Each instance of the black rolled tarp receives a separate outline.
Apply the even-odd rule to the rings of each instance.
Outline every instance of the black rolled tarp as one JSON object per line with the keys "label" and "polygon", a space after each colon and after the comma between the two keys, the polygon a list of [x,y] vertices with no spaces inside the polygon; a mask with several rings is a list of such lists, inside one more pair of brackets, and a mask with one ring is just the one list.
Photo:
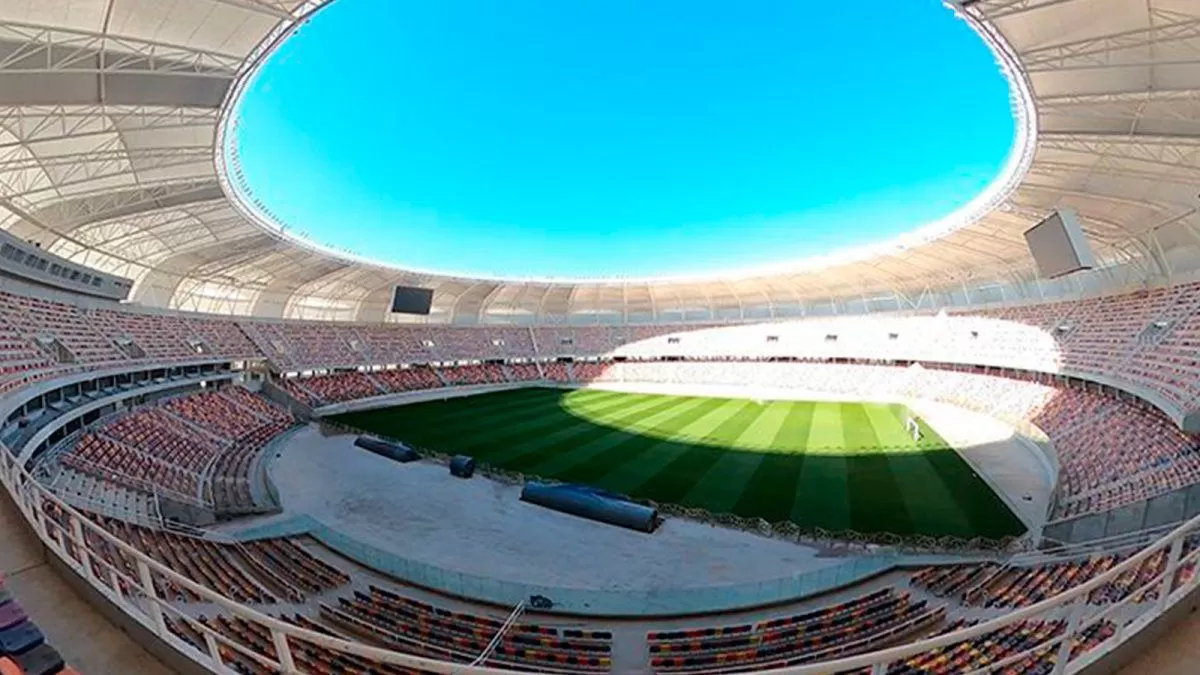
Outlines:
{"label": "black rolled tarp", "polygon": [[400,462],[405,463],[417,460],[419,456],[417,452],[401,444],[386,441],[366,436],[359,436],[353,443],[357,446],[384,457]]}
{"label": "black rolled tarp", "polygon": [[521,494],[521,500],[558,511],[601,522],[649,533],[655,530],[659,522],[657,509],[634,502],[617,495],[595,488],[577,485],[550,485],[542,483],[526,483]]}

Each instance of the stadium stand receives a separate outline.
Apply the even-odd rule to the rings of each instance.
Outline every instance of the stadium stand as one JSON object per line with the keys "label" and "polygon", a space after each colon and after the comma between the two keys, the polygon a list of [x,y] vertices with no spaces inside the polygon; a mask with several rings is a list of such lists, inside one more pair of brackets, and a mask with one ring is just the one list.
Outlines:
{"label": "stadium stand", "polygon": [[[585,354],[615,350],[623,339],[655,340],[671,327],[538,329],[490,329],[473,338],[463,328],[334,326],[297,323],[243,322],[108,310],[82,311],[61,303],[5,293],[0,319],[0,386],[11,388],[47,376],[53,369],[154,359],[184,359],[198,354],[245,358],[261,347],[258,356],[278,359],[280,364],[356,362],[384,353],[398,361],[429,356],[421,340],[442,345],[443,353],[476,358],[493,353],[500,341],[508,354],[529,350],[524,356],[542,356],[566,344]],[[909,390],[940,391],[939,398],[969,405],[981,400],[1002,402],[986,412],[1002,417],[1029,419],[1050,433],[1065,461],[1061,517],[1107,510],[1197,482],[1200,465],[1194,439],[1177,431],[1173,422],[1151,406],[1112,396],[983,375],[944,372],[909,375]],[[969,316],[1015,322],[1044,331],[1071,329],[1051,342],[1065,354],[1065,363],[1081,372],[1124,377],[1155,389],[1174,402],[1190,401],[1200,392],[1180,390],[1174,377],[1195,383],[1193,364],[1182,362],[1199,319],[1187,312],[1149,338],[1144,334],[1160,317],[1178,315],[1177,300],[1195,294],[1191,285],[1171,290],[977,313]],[[403,368],[366,373],[355,371],[281,382],[294,397],[312,406],[379,394],[442,386],[447,378],[456,384],[484,383],[527,378],[512,366],[481,365],[437,370]],[[163,466],[152,458],[113,465],[134,486],[152,481],[185,495],[197,494],[195,480],[187,476],[215,452],[201,440],[186,459]],[[608,368],[596,363],[547,362],[545,376],[554,381],[658,380],[652,364],[623,363]],[[106,441],[92,436],[73,460],[80,471],[113,464],[112,457],[126,456],[118,437]],[[826,364],[810,378],[814,387],[839,386],[835,368]],[[130,340],[140,357],[103,335],[106,328]],[[1128,350],[1128,372],[1121,372],[1117,357]],[[714,382],[724,381],[714,364],[707,375]],[[1050,399],[1040,411],[1037,397]],[[961,313],[941,320],[969,318]],[[758,382],[779,383],[764,375]]]}
{"label": "stadium stand", "polygon": [[736,672],[796,665],[832,656],[867,651],[873,647],[938,625],[945,616],[945,607],[930,608],[925,600],[915,601],[909,596],[888,589],[807,614],[780,618],[753,625],[739,625],[679,632],[659,632],[648,635],[651,654],[650,666],[658,672]]}
{"label": "stadium stand", "polygon": [[[671,326],[540,328],[489,328],[374,326],[228,320],[113,310],[82,310],[64,303],[5,293],[0,308],[0,376],[4,387],[50,369],[157,360],[177,360],[207,357],[266,358],[283,370],[513,358],[604,355],[640,345],[648,350],[662,349],[669,334],[684,336],[674,348],[686,355],[713,343],[705,334],[720,335],[721,329],[703,326]],[[788,324],[781,324],[782,344],[818,356],[826,329],[859,332],[854,347],[879,358],[919,356],[910,340],[889,340],[893,324],[912,332],[928,322],[940,329],[926,333],[938,337],[920,348],[920,361],[956,362],[966,343],[980,365],[1042,368],[1113,379],[1153,390],[1175,405],[1188,405],[1200,395],[1200,367],[1191,356],[1200,328],[1196,283],[1162,290],[996,310],[958,311],[947,316],[898,319],[845,319],[807,322],[810,327],[787,336]],[[763,354],[760,329],[750,337],[731,338],[725,353]],[[581,372],[575,379],[595,379]]]}
{"label": "stadium stand", "polygon": [[[100,524],[112,534],[193,581],[218,591],[241,602],[260,604],[283,602],[303,602],[312,595],[341,588],[351,580],[345,573],[312,556],[294,541],[286,539],[262,540],[248,543],[220,542],[133,525],[114,519],[99,519]],[[86,539],[88,548],[107,567],[131,573],[135,571],[129,557],[101,538],[89,534]],[[161,578],[155,578],[161,596],[180,602],[196,602],[200,599],[192,592]],[[65,527],[69,525],[62,512],[52,508],[47,510],[47,516]],[[95,571],[98,578],[110,579],[98,562]]]}
{"label": "stadium stand", "polygon": [[[554,382],[563,383],[568,383],[576,381],[572,373],[572,364],[564,362],[555,361],[545,364],[545,371],[548,379]],[[573,364],[578,368],[583,364]]]}
{"label": "stadium stand", "polygon": [[439,371],[446,382],[451,385],[469,385],[502,383],[508,381],[505,371],[499,365],[491,364],[468,365],[442,369]]}
{"label": "stadium stand", "polygon": [[[211,631],[233,641],[243,649],[277,658],[277,651],[270,634],[256,625],[236,617],[217,617],[210,619],[200,615],[196,625],[181,619],[168,619],[167,626],[170,631],[199,651],[206,650],[205,638],[201,630]],[[377,673],[381,675],[409,675],[423,671],[380,664],[358,656],[335,652],[292,637],[289,641],[296,664],[306,672],[368,675]],[[255,675],[265,675],[273,671],[239,650],[222,645],[221,656],[224,663],[237,672]],[[328,628],[310,621],[301,616],[283,616],[284,620],[323,634],[334,635]]]}
{"label": "stadium stand", "polygon": [[183,502],[212,505],[219,513],[256,511],[256,503],[251,486],[256,460],[267,443],[294,423],[293,418],[281,409],[237,386],[231,386],[217,391],[209,390],[170,399],[113,420],[89,431],[61,456],[61,463],[69,469],[149,494],[163,494]]}
{"label": "stadium stand", "polygon": [[386,393],[387,389],[366,373],[353,371],[306,378],[302,381],[291,379],[282,381],[283,388],[296,398],[310,405],[317,405],[366,398]]}
{"label": "stadium stand", "polygon": [[[357,592],[353,598],[339,598],[337,606],[321,604],[321,616],[333,624],[403,650],[467,663],[486,649],[488,642],[500,629],[503,622],[485,617],[442,609],[377,587],[371,587],[367,593]],[[497,665],[527,666],[545,672],[569,672],[606,671],[610,668],[611,634],[590,632],[566,635],[556,628],[532,624],[516,624],[509,628],[501,642],[496,645],[489,661]]]}
{"label": "stadium stand", "polygon": [[516,382],[532,382],[547,379],[542,373],[537,364],[525,363],[512,363],[505,366],[507,372],[508,380]]}
{"label": "stadium stand", "polygon": [[[652,343],[677,330],[670,327],[491,329],[339,326],[228,320],[75,308],[59,303],[30,299],[0,313],[0,376],[10,388],[77,368],[213,357],[268,359],[279,368],[396,363],[403,366],[279,378],[281,388],[309,406],[449,386],[532,381],[698,383],[805,388],[836,393],[916,395],[961,405],[1001,418],[1034,423],[1054,440],[1062,465],[1058,516],[1069,516],[1111,509],[1200,481],[1197,443],[1159,408],[1114,389],[1038,373],[928,361],[919,366],[813,361],[559,361],[426,366],[425,362],[603,354],[634,340]],[[972,611],[998,611],[1027,606],[1093,579],[1124,560],[1125,554],[1101,553],[1026,566],[987,564],[941,566],[915,572],[910,584],[929,598],[895,587],[809,612],[745,624],[656,632],[648,636],[653,669],[662,672],[732,672],[822,660],[970,625]],[[302,545],[287,539],[241,545],[197,538],[104,517],[99,521],[122,540],[198,583],[246,604],[289,607],[289,621],[324,633],[464,663],[478,655],[496,629],[498,619],[443,609],[377,586],[359,589],[348,574],[307,553]],[[168,494],[233,510],[253,508],[252,471],[264,444],[294,423],[290,414],[264,398],[235,386],[163,399],[90,428],[60,460],[65,468],[55,489],[146,513],[145,494]],[[999,318],[1059,333],[1053,341],[1075,371],[1131,379],[1187,402],[1193,395],[1177,387],[1194,387],[1180,358],[1192,344],[1190,314],[1150,336],[1143,334],[1159,317],[1176,311],[1179,292],[1101,299],[928,319],[936,321]],[[611,666],[611,634],[571,634],[542,624],[521,624],[494,649],[488,664],[556,672],[604,672]],[[1063,632],[1061,621],[1031,621],[911,658],[890,673],[948,673],[1010,657]],[[1159,590],[1146,585],[1165,570],[1167,555],[1161,552],[1088,595],[1094,605],[1155,598]],[[296,642],[293,648],[302,664],[351,672],[402,672],[371,661]],[[130,592],[129,582],[110,578],[110,568],[136,578],[132,559],[94,535],[86,535],[96,577]],[[272,654],[270,635],[254,623],[210,611],[202,626]],[[158,592],[183,606],[201,602],[196,593],[155,575]],[[206,646],[195,620],[175,617],[170,630],[199,648]],[[1071,648],[1075,653],[1106,639],[1113,627],[1098,621]],[[221,648],[226,660],[247,672],[270,672],[235,650]],[[1046,672],[1058,654],[1031,655],[1018,672]],[[1177,584],[1195,574],[1190,562],[1177,572]],[[312,615],[294,612],[297,603],[315,603]],[[962,343],[945,337],[938,348],[955,351]]]}
{"label": "stadium stand", "polygon": [[432,368],[424,367],[413,367],[386,370],[372,373],[371,377],[391,392],[398,392],[430,389],[444,386],[444,382]]}
{"label": "stadium stand", "polygon": [[[1196,608],[1197,522],[1165,536],[1174,497],[1180,514],[1193,513],[1200,487],[1200,295],[1196,199],[1200,28],[1194,0],[963,0],[946,6],[996,61],[1012,107],[1013,143],[993,182],[952,215],[908,236],[752,274],[652,279],[483,279],[389,268],[304,239],[305,223],[286,222],[255,192],[234,147],[252,77],[328,3],[297,0],[192,0],[186,3],[16,0],[2,4],[5,97],[0,272],[0,479],[48,560],[102,594],[141,631],[179,636],[191,670],[246,673],[425,673],[409,655],[523,671],[648,672],[738,672],[947,638],[945,645],[837,670],[847,673],[1064,673],[1117,671],[1122,649],[1144,649],[1158,620]],[[248,382],[267,377],[266,394],[297,399],[296,412],[376,395],[501,382],[722,384],[926,397],[1046,431],[1061,464],[1054,516],[1079,524],[1157,523],[1137,539],[1017,553],[938,551],[951,564],[890,570],[861,587],[728,616],[676,617],[653,629],[620,622],[617,637],[527,612],[491,647],[506,610],[386,583],[298,538],[240,544],[153,518],[157,494],[202,502],[239,515],[259,502],[258,469],[264,446],[294,422],[282,408],[237,386],[179,395],[213,372]],[[1022,234],[1056,209],[1078,215],[1095,254],[1094,268],[1059,277],[1033,263]],[[0,581],[0,675],[74,673],[50,647]],[[386,302],[395,283],[427,285],[435,300],[429,317],[391,317]],[[385,662],[351,653],[328,638],[350,638]],[[618,665],[618,641],[642,658]],[[1012,611],[1052,603],[1017,620]],[[1194,652],[1178,669],[1195,672]]]}

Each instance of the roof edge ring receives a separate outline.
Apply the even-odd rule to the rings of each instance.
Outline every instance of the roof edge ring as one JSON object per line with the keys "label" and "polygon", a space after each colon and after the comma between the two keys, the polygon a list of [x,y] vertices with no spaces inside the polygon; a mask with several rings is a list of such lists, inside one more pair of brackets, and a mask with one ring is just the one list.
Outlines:
{"label": "roof edge ring", "polygon": [[1037,114],[1030,83],[1016,51],[978,8],[966,2],[944,0],[944,6],[968,24],[993,53],[1003,76],[1008,81],[1015,125],[1014,141],[1003,168],[992,182],[971,201],[946,216],[909,232],[872,245],[844,248],[825,255],[813,256],[785,263],[715,273],[633,277],[521,277],[469,274],[445,270],[430,270],[391,264],[317,242],[276,216],[254,194],[241,169],[236,142],[240,121],[238,112],[246,90],[273,52],[320,11],[337,0],[309,0],[293,12],[293,17],[276,25],[252,52],[233,82],[218,112],[214,162],[219,183],[236,212],[280,240],[308,251],[344,262],[372,267],[404,277],[438,277],[473,282],[560,283],[608,284],[705,281],[733,281],[818,270],[874,258],[899,254],[928,244],[975,223],[1004,204],[1025,179],[1033,162],[1038,135]]}

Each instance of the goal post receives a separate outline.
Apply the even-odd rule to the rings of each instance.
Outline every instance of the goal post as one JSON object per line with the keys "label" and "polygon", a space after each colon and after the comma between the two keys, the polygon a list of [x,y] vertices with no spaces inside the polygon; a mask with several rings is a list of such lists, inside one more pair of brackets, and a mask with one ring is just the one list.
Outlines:
{"label": "goal post", "polygon": [[913,416],[910,415],[906,417],[905,424],[907,432],[911,435],[914,441],[918,442],[922,439],[922,435],[920,427],[917,421]]}

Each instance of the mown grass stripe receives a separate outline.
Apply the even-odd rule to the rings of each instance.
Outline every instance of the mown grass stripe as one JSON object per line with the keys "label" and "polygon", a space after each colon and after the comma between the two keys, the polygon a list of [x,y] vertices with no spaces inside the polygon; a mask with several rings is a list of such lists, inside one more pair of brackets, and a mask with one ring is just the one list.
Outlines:
{"label": "mown grass stripe", "polygon": [[848,455],[871,455],[880,453],[885,442],[876,429],[871,418],[866,414],[865,405],[850,403],[839,403],[837,405],[843,439],[843,445]]}
{"label": "mown grass stripe", "polygon": [[483,426],[493,419],[518,414],[523,417],[536,416],[559,408],[559,393],[552,390],[526,390],[520,395],[515,391],[513,399],[496,398],[494,394],[483,395],[479,401],[473,396],[420,403],[341,416],[339,420],[359,428],[381,424],[400,431],[409,439],[436,442],[443,437],[460,437],[467,431],[474,432],[475,428]]}
{"label": "mown grass stripe", "polygon": [[926,456],[930,464],[954,497],[958,508],[968,521],[972,530],[980,536],[995,538],[1020,534],[1025,531],[1024,525],[992,490],[985,480],[977,475],[955,450],[948,448],[940,451],[932,450],[927,452]]}
{"label": "mown grass stripe", "polygon": [[[456,423],[423,424],[414,422],[415,429],[409,432],[420,446],[442,450],[449,453],[467,454],[486,461],[493,461],[493,456],[501,456],[538,438],[535,431],[552,430],[554,434],[566,434],[571,426],[587,426],[587,422],[571,415],[560,406],[556,398],[540,401],[532,410],[518,416],[507,410],[463,417]],[[615,399],[605,402],[603,410],[636,411],[655,406],[667,405],[661,399],[650,398],[634,401]]]}
{"label": "mown grass stripe", "polygon": [[490,411],[504,409],[520,409],[524,406],[546,402],[556,402],[559,397],[554,390],[530,388],[503,392],[490,393],[474,396],[436,400],[421,404],[406,405],[351,414],[371,415],[376,413],[385,414],[391,419],[400,420],[418,419],[423,423],[433,423],[459,416],[466,411]]}
{"label": "mown grass stripe", "polygon": [[587,422],[590,429],[584,434],[571,438],[570,448],[561,448],[556,452],[545,452],[522,459],[522,470],[536,475],[547,476],[560,476],[566,470],[605,452],[611,447],[627,437],[641,435],[628,430],[638,421],[652,423],[687,414],[703,404],[704,399],[673,399],[673,405],[647,409],[639,414],[622,415],[619,419],[610,419],[605,422]]}
{"label": "mown grass stripe", "polygon": [[772,442],[777,451],[763,454],[759,465],[743,488],[742,494],[735,504],[733,512],[750,517],[760,517],[770,522],[786,521],[791,519],[799,482],[807,458],[803,452],[791,452],[787,449],[801,447],[799,439],[808,435],[812,425],[813,406],[800,403],[791,403],[783,422],[776,430]]}
{"label": "mown grass stripe", "polygon": [[900,452],[914,452],[919,451],[918,443],[913,438],[906,425],[906,419],[908,415],[908,409],[904,406],[894,404],[892,405],[862,405],[864,412],[871,421],[879,447]]}
{"label": "mown grass stripe", "polygon": [[844,430],[840,413],[841,405],[835,402],[815,402],[813,408],[808,436],[805,447],[809,453],[831,451],[836,454],[841,453],[845,446]]}
{"label": "mown grass stripe", "polygon": [[691,424],[684,432],[684,439],[694,433],[725,442],[720,445],[696,445],[674,442],[662,443],[650,449],[650,453],[674,458],[654,472],[641,472],[623,471],[624,476],[631,476],[629,493],[663,502],[697,504],[686,499],[705,474],[724,456],[730,452],[738,437],[757,424],[763,412],[762,407],[750,401],[728,401],[720,410]]}
{"label": "mown grass stripe", "polygon": [[[739,401],[722,400],[719,406],[709,409],[700,416],[692,412],[684,416],[677,416],[668,422],[654,437],[654,442],[633,460],[613,467],[604,477],[605,485],[614,490],[630,494],[649,480],[663,472],[666,466],[682,456],[706,453],[723,449],[714,443],[718,428],[740,412],[741,406]],[[653,499],[666,502],[666,495],[661,495]]]}
{"label": "mown grass stripe", "polygon": [[928,451],[918,449],[905,429],[904,421],[896,416],[904,413],[886,408],[870,406],[863,409],[875,429],[900,429],[900,434],[909,441],[909,447],[902,451],[885,453],[892,474],[898,478],[897,482],[915,531],[930,534],[935,533],[958,536],[971,536],[971,527],[947,487],[931,465],[926,455]]}
{"label": "mown grass stripe", "polygon": [[[904,533],[1008,535],[1024,529],[1005,504],[929,426],[917,448],[904,428],[905,407],[890,404],[811,402],[754,403],[741,400],[665,396],[596,390],[526,389],[340,416],[336,420],[443,452],[470,454],[495,465],[655,498],[773,520],[788,518],[805,526]],[[906,516],[909,523],[897,522],[896,513]]]}
{"label": "mown grass stripe", "polygon": [[[836,530],[848,529],[850,525],[850,509],[847,485],[847,458],[841,450],[834,452],[814,449],[814,428],[821,427],[816,437],[827,442],[836,440],[839,449],[842,444],[838,403],[815,402],[810,407],[809,428],[803,432],[798,430],[793,436],[805,450],[798,483],[793,497],[792,520],[801,525]],[[831,438],[829,428],[835,425],[838,431],[836,439]]]}
{"label": "mown grass stripe", "polygon": [[498,466],[528,472],[546,459],[560,455],[567,461],[574,461],[569,455],[585,452],[589,444],[618,430],[640,418],[650,417],[684,404],[681,399],[664,400],[660,396],[633,404],[625,408],[616,408],[608,410],[605,415],[594,420],[564,411],[567,420],[563,424],[563,428],[535,439],[531,439],[519,445],[514,445],[493,459]]}
{"label": "mown grass stripe", "polygon": [[[696,483],[681,502],[690,506],[702,506],[718,513],[735,513],[736,505],[765,455],[759,448],[770,446],[778,435],[794,405],[786,402],[772,402],[765,407],[756,422],[738,437],[732,451],[723,453]],[[765,445],[761,445],[762,439],[766,439]]]}
{"label": "mown grass stripe", "polygon": [[623,407],[618,404],[605,410],[605,416],[593,420],[573,415],[563,410],[549,425],[536,427],[548,433],[515,437],[514,442],[490,445],[488,453],[478,456],[490,463],[509,469],[526,472],[548,457],[560,454],[567,455],[578,452],[583,445],[609,434],[640,418],[651,417],[680,405],[679,400],[664,400],[660,397],[639,401],[632,405]]}
{"label": "mown grass stripe", "polygon": [[[602,442],[603,447],[601,451],[559,472],[559,476],[562,480],[585,483],[590,482],[615,491],[617,486],[604,479],[613,469],[627,463],[657,444],[665,441],[636,432],[623,429],[614,429]],[[694,420],[699,419],[721,407],[726,402],[716,399],[693,399],[674,410],[663,414],[666,419],[678,419],[683,415],[685,419]]]}
{"label": "mown grass stripe", "polygon": [[[860,452],[849,465],[847,480],[851,509],[851,529],[862,532],[882,531],[900,534],[907,534],[913,532],[914,525],[891,465],[884,452]],[[854,440],[848,440],[848,445],[853,449],[879,447],[879,440],[869,418],[860,404],[839,405],[846,434]]]}

